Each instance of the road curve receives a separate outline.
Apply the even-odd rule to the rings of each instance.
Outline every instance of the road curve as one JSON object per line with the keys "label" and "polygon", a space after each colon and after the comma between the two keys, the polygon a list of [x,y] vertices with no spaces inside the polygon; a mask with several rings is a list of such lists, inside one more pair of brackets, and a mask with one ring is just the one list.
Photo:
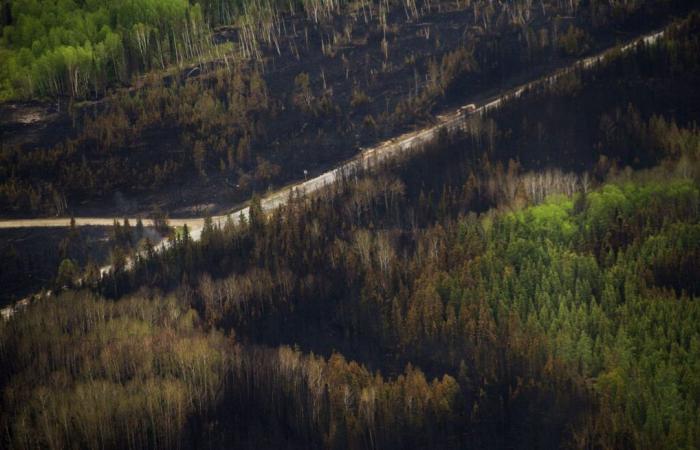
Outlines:
{"label": "road curve", "polygon": [[[285,187],[263,198],[260,203],[264,211],[272,210],[285,203],[292,192],[311,193],[335,182],[341,173],[346,173],[358,168],[369,169],[380,162],[408,152],[418,150],[424,145],[434,140],[438,133],[443,130],[450,132],[458,130],[464,126],[469,116],[476,114],[483,114],[502,105],[506,101],[519,97],[530,88],[552,83],[563,76],[577,70],[586,70],[591,68],[615,51],[626,52],[643,43],[647,45],[655,43],[665,33],[661,30],[635,39],[623,46],[611,48],[593,56],[582,59],[545,77],[529,82],[498,96],[478,107],[470,114],[464,114],[458,111],[439,116],[436,123],[423,129],[407,133],[363,150],[354,158],[314,178]],[[0,229],[40,227],[70,227],[71,218],[38,218],[32,219],[0,220]],[[201,218],[170,219],[169,223],[173,226],[188,225],[193,239],[199,239],[205,218]],[[107,217],[74,217],[76,226],[111,226],[115,219],[122,221],[122,217],[111,216]],[[228,214],[212,217],[212,222],[216,225],[223,225],[230,216],[235,221],[248,214],[248,208],[244,207]],[[142,219],[145,226],[153,225],[150,219]],[[137,218],[128,218],[132,224],[136,224]]]}

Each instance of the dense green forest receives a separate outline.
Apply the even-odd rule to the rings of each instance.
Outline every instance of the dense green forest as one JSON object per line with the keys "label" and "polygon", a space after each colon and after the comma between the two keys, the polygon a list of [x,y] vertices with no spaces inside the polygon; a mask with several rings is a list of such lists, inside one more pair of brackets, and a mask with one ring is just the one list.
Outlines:
{"label": "dense green forest", "polygon": [[11,0],[3,3],[2,36],[0,43],[0,57],[4,61],[0,69],[0,100],[32,95],[68,95],[79,98],[91,92],[103,92],[111,82],[129,82],[129,75],[158,67],[163,69],[175,63],[180,64],[208,56],[212,44],[209,30],[198,4],[192,5],[186,0],[145,0],[125,2],[97,1],[61,1]]}
{"label": "dense green forest", "polygon": [[183,216],[192,211],[176,211],[183,205],[204,205],[220,212],[272,187],[300,178],[305,170],[313,175],[356,153],[359,148],[432,121],[433,113],[502,91],[506,86],[541,74],[581,56],[665,24],[672,16],[696,7],[688,0],[659,1],[529,2],[455,1],[420,2],[239,2],[223,0],[191,4],[184,0],[121,2],[37,2],[13,0],[5,3],[0,44],[0,84],[6,98],[46,99],[39,112],[14,123],[0,104],[0,214],[5,216],[82,215],[108,210],[121,214],[150,214],[154,205]]}
{"label": "dense green forest", "polygon": [[[591,73],[577,73],[507,104],[490,116],[473,116],[462,131],[444,136],[421,153],[392,161],[373,173],[347,173],[340,182],[311,197],[295,197],[268,216],[254,198],[247,220],[204,229],[200,241],[191,240],[186,229],[175,234],[171,248],[138,257],[130,271],[119,264],[103,279],[90,270],[65,282],[83,285],[39,300],[9,321],[0,322],[0,446],[10,448],[471,448],[690,449],[700,447],[700,136],[695,90],[677,92],[698,85],[698,14],[676,24],[658,44],[607,61]],[[125,247],[134,234],[114,231],[115,246]]]}

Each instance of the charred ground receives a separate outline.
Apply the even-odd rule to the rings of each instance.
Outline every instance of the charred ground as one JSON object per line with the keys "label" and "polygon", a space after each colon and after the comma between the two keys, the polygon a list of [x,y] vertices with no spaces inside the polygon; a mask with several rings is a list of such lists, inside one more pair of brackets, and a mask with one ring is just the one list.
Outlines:
{"label": "charred ground", "polygon": [[[156,206],[175,216],[200,215],[203,211],[218,212],[249,199],[251,195],[302,177],[305,169],[311,176],[355,154],[358,149],[431,121],[435,114],[464,103],[483,100],[508,87],[543,74],[578,57],[662,25],[671,14],[684,12],[690,2],[650,4],[626,12],[583,9],[571,14],[554,2],[526,11],[527,19],[517,17],[517,12],[502,5],[490,12],[477,2],[471,5],[449,2],[425,3],[414,16],[401,5],[347,5],[343,15],[330,15],[316,22],[310,15],[282,13],[275,45],[259,44],[259,56],[251,59],[227,59],[185,68],[174,75],[151,74],[137,79],[133,85],[96,100],[57,98],[48,103],[35,102],[6,104],[0,107],[2,147],[0,214],[16,217],[55,214],[149,214]],[[241,28],[223,28],[214,33],[215,41],[241,45]]]}

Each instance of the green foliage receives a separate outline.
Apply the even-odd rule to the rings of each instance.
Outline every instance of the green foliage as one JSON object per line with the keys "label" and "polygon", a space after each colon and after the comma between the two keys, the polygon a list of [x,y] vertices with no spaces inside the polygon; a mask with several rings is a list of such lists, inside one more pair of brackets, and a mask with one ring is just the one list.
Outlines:
{"label": "green foliage", "polygon": [[17,97],[67,95],[81,98],[92,92],[101,92],[112,82],[125,82],[132,73],[182,62],[200,55],[210,47],[208,28],[204,23],[199,5],[192,6],[187,0],[141,0],[132,2],[89,1],[81,4],[70,0],[63,1],[11,0],[10,5],[12,24],[3,27],[0,48],[4,63],[0,73],[0,100]]}
{"label": "green foliage", "polygon": [[548,239],[552,241],[567,242],[571,239],[577,230],[571,216],[573,204],[571,200],[563,198],[557,199],[550,199],[544,203],[530,208],[523,212],[515,213],[511,219],[523,227],[523,237],[531,241],[536,241],[542,239]]}
{"label": "green foliage", "polygon": [[79,273],[79,269],[73,261],[69,259],[65,259],[60,263],[56,280],[56,285],[60,288],[67,286],[72,286],[77,277]]}

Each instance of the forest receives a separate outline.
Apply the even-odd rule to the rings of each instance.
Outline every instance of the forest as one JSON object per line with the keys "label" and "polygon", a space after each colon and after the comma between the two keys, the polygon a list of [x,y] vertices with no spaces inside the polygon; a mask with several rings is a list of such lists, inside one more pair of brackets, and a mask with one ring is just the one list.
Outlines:
{"label": "forest", "polygon": [[[247,0],[204,0],[197,2],[182,0],[142,0],[127,2],[56,0],[5,0],[0,15],[0,54],[5,62],[0,73],[0,100],[63,95],[78,98],[102,94],[111,86],[131,83],[133,77],[153,70],[184,66],[189,63],[205,63],[223,57],[212,31],[218,27],[233,27],[238,31],[237,43],[243,56],[262,58],[265,46],[274,47],[280,55],[280,43],[287,34],[286,23],[297,11],[310,22],[325,25],[344,15],[357,15],[359,9],[365,22],[377,20],[383,29],[382,47],[388,52],[387,30],[395,16],[400,14],[407,20],[417,20],[430,13],[434,7],[429,1],[424,4],[409,0],[370,2],[365,1],[304,0],[295,2]],[[505,19],[513,25],[529,26],[534,20],[532,3],[518,1],[511,5],[477,0],[445,6],[460,9],[473,9],[474,23],[487,30]],[[651,6],[644,3],[672,3],[629,0],[621,2],[592,2],[586,14],[594,26],[636,14]],[[587,39],[583,30],[570,28],[559,44],[564,52],[579,53]],[[577,2],[549,2],[541,4],[542,15],[577,14],[582,7]],[[334,29],[327,42],[329,54],[341,44]],[[535,36],[526,38],[537,40],[536,31],[527,30]]]}
{"label": "forest", "polygon": [[83,97],[90,93],[102,92],[113,83],[128,83],[132,74],[144,72],[154,67],[165,68],[175,64],[181,64],[208,56],[212,46],[209,27],[204,19],[199,4],[192,5],[186,0],[141,0],[136,2],[82,1],[62,1],[12,0],[3,3],[3,11],[0,46],[0,56],[4,60],[0,74],[0,100],[22,97],[68,95],[74,97]]}
{"label": "forest", "polygon": [[417,3],[411,0],[392,2],[273,2],[216,0],[192,5],[184,0],[124,2],[38,2],[13,0],[6,3],[0,43],[0,81],[8,106],[0,105],[0,214],[6,217],[87,215],[109,211],[146,217],[158,206],[172,215],[193,215],[193,208],[221,212],[248,200],[253,193],[259,194],[301,178],[305,170],[312,176],[357,153],[358,149],[427,123],[447,108],[484,98],[522,80],[540,75],[580,57],[666,24],[671,18],[696,7],[692,1],[594,1],[587,5],[550,0],[540,2],[444,1]]}
{"label": "forest", "polygon": [[292,195],[287,204],[267,214],[254,196],[247,219],[217,227],[209,221],[198,241],[191,238],[186,227],[173,234],[170,248],[133,254],[133,267],[118,263],[144,232],[141,227],[118,223],[112,232],[113,268],[104,278],[77,263],[51,285],[52,291],[0,325],[0,448],[341,448],[364,449],[413,448],[690,449],[700,447],[700,142],[698,100],[700,13],[676,22],[658,43],[607,59],[590,72],[574,72],[552,84],[535,88],[490,114],[471,116],[463,130],[442,136],[419,153],[389,161],[371,173],[347,172],[342,180],[311,196]]}

